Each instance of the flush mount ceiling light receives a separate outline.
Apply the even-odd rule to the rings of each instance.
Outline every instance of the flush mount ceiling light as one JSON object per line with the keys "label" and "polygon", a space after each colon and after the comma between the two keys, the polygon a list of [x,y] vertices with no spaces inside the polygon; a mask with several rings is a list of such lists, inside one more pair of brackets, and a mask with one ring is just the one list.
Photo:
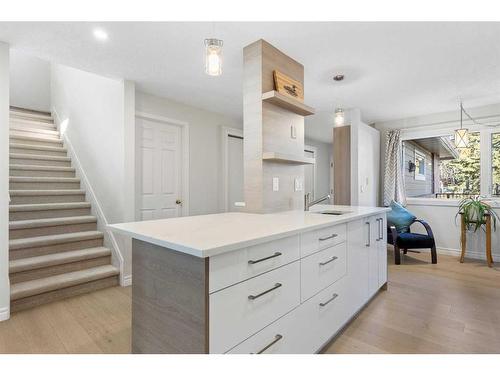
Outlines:
{"label": "flush mount ceiling light", "polygon": [[344,111],[342,108],[338,108],[336,109],[335,110],[335,117],[334,121],[335,125],[340,126],[344,125],[345,120],[345,116]]}
{"label": "flush mount ceiling light", "polygon": [[93,34],[96,39],[100,41],[104,41],[108,40],[108,35],[106,31],[100,28],[96,28],[95,30],[94,28]]}
{"label": "flush mount ceiling light", "polygon": [[206,54],[205,58],[206,74],[213,76],[220,76],[222,73],[222,51],[223,41],[218,39],[211,38],[204,41],[205,45]]}
{"label": "flush mount ceiling light", "polygon": [[334,76],[333,79],[333,80],[338,82],[343,80],[344,79],[344,75],[342,74],[338,74]]}
{"label": "flush mount ceiling light", "polygon": [[467,116],[472,119],[464,109],[462,103],[460,103],[460,129],[455,130],[454,139],[455,147],[458,148],[467,148],[469,144],[469,135],[468,130],[467,128],[463,128],[463,115],[465,112]]}

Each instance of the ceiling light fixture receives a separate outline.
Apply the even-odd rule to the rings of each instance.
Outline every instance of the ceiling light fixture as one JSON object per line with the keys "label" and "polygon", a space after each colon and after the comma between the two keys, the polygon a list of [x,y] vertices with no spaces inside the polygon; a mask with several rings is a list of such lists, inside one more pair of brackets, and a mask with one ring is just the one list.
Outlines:
{"label": "ceiling light fixture", "polygon": [[218,39],[211,38],[209,39],[205,39],[205,47],[206,53],[205,60],[206,74],[213,76],[220,76],[222,73],[222,51],[223,41]]}
{"label": "ceiling light fixture", "polygon": [[98,28],[96,29],[94,29],[93,34],[96,39],[100,41],[104,41],[108,40],[108,35],[106,31],[102,29]]}
{"label": "ceiling light fixture", "polygon": [[342,74],[338,74],[334,76],[333,79],[333,80],[338,82],[343,80],[344,79],[344,75]]}
{"label": "ceiling light fixture", "polygon": [[467,148],[469,144],[469,137],[468,130],[467,128],[463,128],[463,113],[465,113],[470,117],[465,111],[463,107],[462,103],[460,103],[460,129],[455,130],[454,139],[455,147],[458,148]]}
{"label": "ceiling light fixture", "polygon": [[340,126],[344,125],[345,121],[345,114],[343,109],[342,108],[338,108],[336,109],[335,110],[335,117],[334,121],[335,125]]}

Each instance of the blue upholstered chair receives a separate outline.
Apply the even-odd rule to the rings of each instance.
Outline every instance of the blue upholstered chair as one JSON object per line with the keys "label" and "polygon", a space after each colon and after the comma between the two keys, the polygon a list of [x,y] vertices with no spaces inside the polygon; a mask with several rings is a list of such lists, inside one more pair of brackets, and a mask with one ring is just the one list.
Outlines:
{"label": "blue upholstered chair", "polygon": [[[387,236],[388,242],[394,246],[394,250],[395,264],[401,264],[401,256],[400,252],[402,248],[404,255],[409,251],[419,252],[414,249],[424,249],[429,248],[431,252],[431,259],[433,264],[437,264],[437,254],[434,236],[431,228],[424,220],[420,220],[405,208],[396,202],[391,202],[391,210],[387,215]],[[412,233],[410,227],[415,223],[420,223],[425,229],[427,234]]]}

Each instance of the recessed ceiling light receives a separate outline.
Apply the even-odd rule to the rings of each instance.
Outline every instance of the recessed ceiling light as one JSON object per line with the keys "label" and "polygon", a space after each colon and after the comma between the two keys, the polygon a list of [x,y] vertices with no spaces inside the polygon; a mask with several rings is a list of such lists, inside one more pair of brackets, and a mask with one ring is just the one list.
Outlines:
{"label": "recessed ceiling light", "polygon": [[344,79],[344,75],[342,74],[338,74],[334,76],[333,79],[335,81],[342,81]]}
{"label": "recessed ceiling light", "polygon": [[105,41],[108,39],[108,35],[107,32],[102,29],[98,28],[96,29],[94,29],[93,34],[96,39],[100,41]]}

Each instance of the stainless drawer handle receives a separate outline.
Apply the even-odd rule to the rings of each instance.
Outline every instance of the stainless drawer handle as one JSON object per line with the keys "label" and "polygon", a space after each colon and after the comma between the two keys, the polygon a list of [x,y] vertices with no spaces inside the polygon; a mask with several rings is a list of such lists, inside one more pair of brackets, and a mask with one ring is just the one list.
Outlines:
{"label": "stainless drawer handle", "polygon": [[275,252],[273,255],[256,260],[250,260],[249,259],[248,264],[254,264],[270,259],[283,255],[282,254],[281,252]]}
{"label": "stainless drawer handle", "polygon": [[283,285],[280,283],[276,283],[275,286],[267,290],[256,295],[249,295],[248,298],[250,300],[254,300],[268,293],[281,287]]}
{"label": "stainless drawer handle", "polygon": [[325,306],[334,300],[338,297],[338,294],[334,293],[332,297],[328,300],[325,302],[319,303],[319,306],[323,307]]}
{"label": "stainless drawer handle", "polygon": [[325,237],[319,238],[319,241],[323,241],[328,240],[334,238],[338,236],[338,234],[332,234],[332,235]]}
{"label": "stainless drawer handle", "polygon": [[255,353],[257,354],[261,354],[275,344],[283,338],[284,337],[280,334],[277,334],[274,339],[274,340],[257,352]]}
{"label": "stainless drawer handle", "polygon": [[331,262],[335,261],[335,260],[339,258],[337,256],[333,256],[332,258],[326,261],[322,262],[319,263],[320,266],[322,266],[326,265]]}

